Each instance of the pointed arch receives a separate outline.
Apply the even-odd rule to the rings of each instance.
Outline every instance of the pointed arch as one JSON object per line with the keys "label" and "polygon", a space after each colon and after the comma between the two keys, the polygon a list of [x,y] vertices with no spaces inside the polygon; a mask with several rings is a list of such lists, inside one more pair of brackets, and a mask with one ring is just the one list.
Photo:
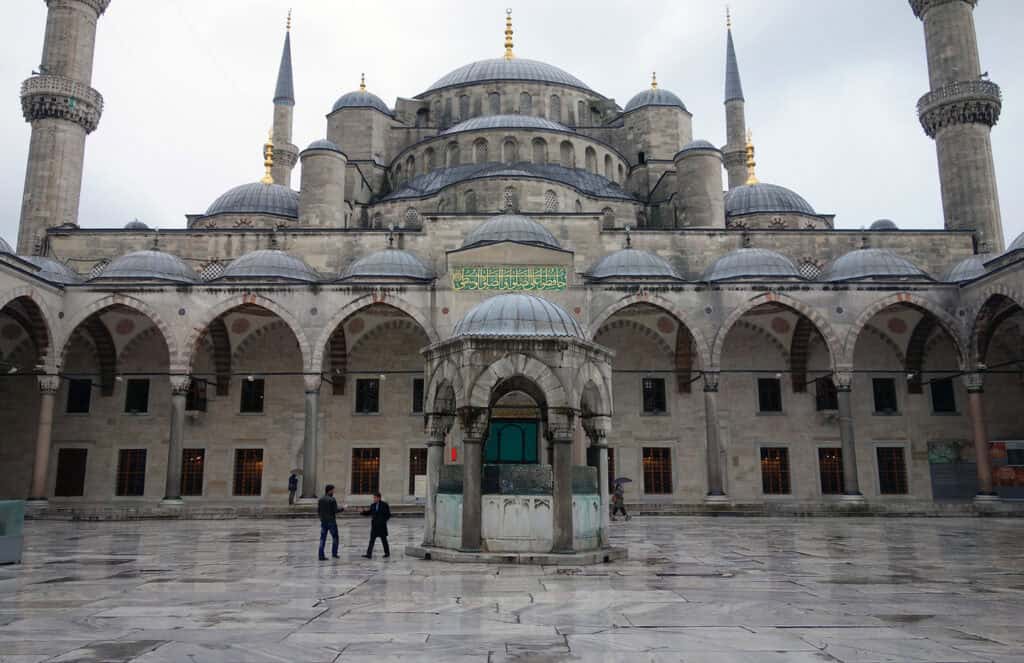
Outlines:
{"label": "pointed arch", "polygon": [[905,358],[905,369],[910,377],[907,385],[909,394],[923,394],[923,381],[921,372],[924,364],[927,342],[937,328],[937,321],[934,316],[924,315],[915,326],[908,343]]}
{"label": "pointed arch", "polygon": [[534,358],[521,354],[512,354],[498,360],[482,370],[473,381],[469,394],[469,406],[474,407],[487,408],[491,406],[492,393],[499,384],[511,378],[520,377],[536,385],[545,398],[545,408],[570,408],[569,392],[555,373],[546,365]]}
{"label": "pointed arch", "polygon": [[[436,366],[428,377],[426,384],[424,410],[426,414],[438,414],[453,415],[465,401],[466,396],[461,372],[452,361],[446,359]],[[447,398],[446,387],[451,387],[453,402],[438,402]]]}
{"label": "pointed arch", "polygon": [[53,363],[54,335],[54,328],[47,310],[38,299],[34,290],[29,287],[20,287],[3,293],[0,297],[0,311],[4,311],[13,318],[23,327],[30,337],[35,347],[39,363],[48,366]]}
{"label": "pointed arch", "polygon": [[688,314],[668,300],[658,295],[649,293],[638,293],[623,298],[615,302],[596,315],[590,325],[588,338],[592,340],[600,329],[616,313],[635,304],[649,304],[659,307],[674,317],[690,333],[700,365],[706,367],[710,365],[710,348],[703,333]]}
{"label": "pointed arch", "polygon": [[807,389],[807,378],[810,343],[812,336],[816,329],[808,318],[800,316],[797,320],[791,340],[789,353],[791,374],[792,389],[793,393],[805,393]]}
{"label": "pointed arch", "polygon": [[1013,315],[1024,310],[1024,299],[1019,294],[1008,288],[1001,286],[996,286],[987,289],[981,293],[980,303],[971,319],[970,346],[971,360],[972,364],[985,364],[991,341],[999,327],[1004,321]]}
{"label": "pointed arch", "polygon": [[910,293],[903,292],[887,296],[871,304],[860,314],[847,333],[841,356],[842,360],[841,364],[845,366],[852,366],[857,342],[861,332],[873,317],[887,308],[902,305],[914,308],[921,312],[935,316],[939,325],[949,334],[957,351],[962,368],[966,365],[967,356],[964,350],[964,345],[960,331],[960,325],[954,317],[935,304],[920,296]]}
{"label": "pointed arch", "polygon": [[65,332],[61,337],[59,348],[61,348],[59,365],[63,365],[63,360],[75,330],[95,314],[110,308],[121,307],[127,308],[145,317],[160,330],[167,348],[170,371],[175,372],[179,371],[188,364],[182,364],[182,360],[177,339],[171,328],[157,311],[143,301],[123,294],[113,294],[101,298],[80,309],[69,318],[64,328]]}

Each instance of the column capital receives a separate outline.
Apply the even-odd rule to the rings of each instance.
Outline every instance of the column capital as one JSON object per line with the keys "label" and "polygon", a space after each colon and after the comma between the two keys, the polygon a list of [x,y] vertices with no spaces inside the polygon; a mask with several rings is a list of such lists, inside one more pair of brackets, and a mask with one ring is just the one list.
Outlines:
{"label": "column capital", "polygon": [[841,369],[836,369],[833,373],[833,382],[837,391],[851,391],[854,374],[852,369],[845,368]]}
{"label": "column capital", "polygon": [[319,394],[323,380],[321,374],[311,375],[307,374],[303,376],[305,393],[314,393]]}
{"label": "column capital", "polygon": [[583,428],[590,440],[593,447],[607,447],[607,437],[610,432],[612,424],[611,417],[606,415],[595,415],[597,416],[581,417],[581,423]]}
{"label": "column capital", "polygon": [[969,393],[983,393],[984,389],[984,373],[975,372],[962,375],[963,382],[966,388]]}
{"label": "column capital", "polygon": [[172,395],[186,395],[191,385],[191,376],[187,375],[171,375],[169,378],[171,386]]}
{"label": "column capital", "polygon": [[59,375],[41,375],[37,377],[40,392],[44,394],[55,394],[59,391],[61,379]]}
{"label": "column capital", "polygon": [[715,393],[719,391],[720,373],[718,372],[704,372],[702,376],[704,384],[703,390],[707,393]]}
{"label": "column capital", "polygon": [[431,414],[426,416],[426,420],[427,446],[445,446],[445,439],[453,425],[454,416],[439,414]]}
{"label": "column capital", "polygon": [[464,434],[464,443],[480,443],[486,435],[489,427],[489,417],[490,413],[489,408],[471,407],[467,406],[459,409],[457,414]]}
{"label": "column capital", "polygon": [[977,0],[908,0],[916,17],[923,20],[929,10],[940,5],[949,4],[953,2],[963,2],[971,6],[972,10],[977,4]]}
{"label": "column capital", "polygon": [[578,412],[570,408],[549,408],[545,436],[551,443],[572,442],[576,428],[578,416]]}

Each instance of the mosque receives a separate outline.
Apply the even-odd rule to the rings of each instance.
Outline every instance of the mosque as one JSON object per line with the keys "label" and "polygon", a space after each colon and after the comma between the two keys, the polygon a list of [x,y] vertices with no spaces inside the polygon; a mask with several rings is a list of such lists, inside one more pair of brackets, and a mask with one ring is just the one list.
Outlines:
{"label": "mosque", "polygon": [[625,501],[642,509],[915,509],[952,499],[990,509],[1024,495],[1024,419],[1014,413],[1024,398],[1024,235],[1005,247],[990,138],[1001,111],[1001,89],[981,73],[973,17],[977,0],[909,0],[923,26],[931,89],[917,102],[922,128],[936,143],[945,219],[930,230],[902,230],[886,219],[859,230],[834,228],[834,214],[815,208],[791,188],[758,181],[732,25],[725,34],[724,137],[702,136],[682,98],[653,80],[622,105],[557,66],[517,56],[509,14],[503,54],[463,65],[391,106],[362,83],[327,110],[325,136],[293,137],[294,86],[290,20],[273,95],[273,130],[265,145],[264,179],[232,188],[176,229],[80,227],[78,213],[86,137],[99,126],[104,98],[90,85],[97,26],[111,0],[49,0],[42,63],[21,89],[22,112],[32,131],[17,245],[0,242],[0,496],[29,498],[38,509],[138,514],[223,508],[245,513],[287,503],[288,475],[301,474],[301,497],[314,498],[329,480],[346,502],[359,503],[379,489],[393,505],[426,505],[425,544],[463,550],[566,551],[594,549],[606,542],[608,493],[613,480],[625,477]]}

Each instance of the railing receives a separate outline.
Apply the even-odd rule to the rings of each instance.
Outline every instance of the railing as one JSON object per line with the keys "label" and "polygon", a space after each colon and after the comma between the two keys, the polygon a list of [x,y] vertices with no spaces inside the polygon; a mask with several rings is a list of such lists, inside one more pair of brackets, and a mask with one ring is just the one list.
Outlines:
{"label": "railing", "polygon": [[994,82],[983,80],[976,80],[972,81],[957,81],[943,86],[922,96],[918,102],[917,106],[919,114],[924,113],[938,105],[953,101],[968,99],[975,99],[993,101],[1001,103],[1002,99],[1000,87]]}
{"label": "railing", "polygon": [[97,113],[102,114],[104,103],[103,96],[96,90],[84,84],[65,77],[41,75],[32,77],[23,81],[21,89],[21,97],[26,97],[39,95],[56,96],[65,96],[77,101],[81,101],[93,107]]}

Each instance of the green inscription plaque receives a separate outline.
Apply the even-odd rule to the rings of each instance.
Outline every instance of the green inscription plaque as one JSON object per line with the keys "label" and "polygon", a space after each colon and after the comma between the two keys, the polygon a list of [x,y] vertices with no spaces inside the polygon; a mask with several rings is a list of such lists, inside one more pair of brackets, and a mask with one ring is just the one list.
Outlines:
{"label": "green inscription plaque", "polygon": [[453,268],[452,273],[453,286],[455,290],[477,291],[561,291],[567,288],[567,272],[565,266],[501,265],[491,265],[487,266],[458,266]]}

